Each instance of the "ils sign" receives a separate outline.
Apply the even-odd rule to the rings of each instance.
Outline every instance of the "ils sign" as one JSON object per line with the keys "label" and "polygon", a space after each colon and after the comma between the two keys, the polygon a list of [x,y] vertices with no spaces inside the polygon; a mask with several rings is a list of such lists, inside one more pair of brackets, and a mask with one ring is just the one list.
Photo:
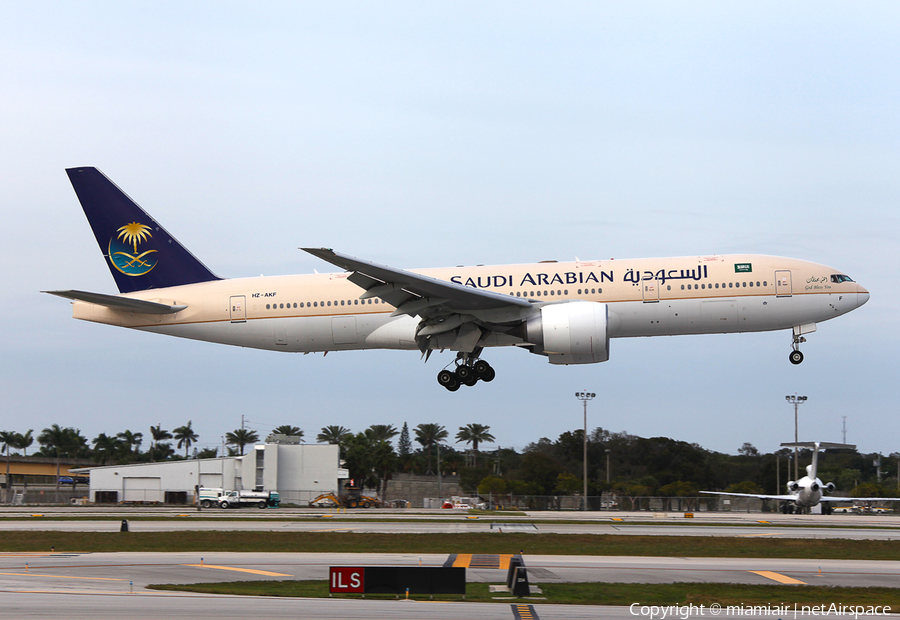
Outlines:
{"label": "ils sign", "polygon": [[364,579],[365,569],[361,567],[330,567],[330,593],[364,593]]}

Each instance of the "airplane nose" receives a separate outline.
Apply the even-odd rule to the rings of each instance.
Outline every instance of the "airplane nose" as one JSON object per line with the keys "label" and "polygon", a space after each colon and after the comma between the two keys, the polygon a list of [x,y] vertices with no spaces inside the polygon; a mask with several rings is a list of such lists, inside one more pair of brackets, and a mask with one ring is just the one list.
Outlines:
{"label": "airplane nose", "polygon": [[857,307],[864,305],[869,299],[870,295],[867,289],[866,289],[860,285],[857,285],[858,290],[857,297]]}

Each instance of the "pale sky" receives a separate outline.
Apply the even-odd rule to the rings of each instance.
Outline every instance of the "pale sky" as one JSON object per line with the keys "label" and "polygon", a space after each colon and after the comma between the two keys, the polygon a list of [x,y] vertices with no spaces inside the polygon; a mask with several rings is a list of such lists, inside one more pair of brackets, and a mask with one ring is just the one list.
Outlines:
{"label": "pale sky", "polygon": [[[840,441],[844,415],[848,440],[864,452],[900,452],[896,398],[899,295],[891,285],[900,262],[900,131],[900,5],[887,2],[812,2],[314,3],[159,2],[143,3],[4,2],[0,29],[0,132],[3,290],[0,429],[37,432],[54,423],[79,428],[89,438],[126,429],[143,432],[160,423],[170,429],[192,420],[203,447],[216,445],[245,418],[263,436],[280,423],[300,426],[311,439],[328,423],[361,430],[372,424],[441,423],[452,432],[471,421],[490,425],[499,445],[517,447],[582,426],[581,389],[599,394],[589,406],[589,426],[646,436],[668,436],[732,454],[746,441],[767,453],[793,438],[793,412],[784,395],[796,393],[810,397],[800,410],[800,440]],[[558,368],[521,350],[489,350],[485,356],[498,372],[495,381],[449,394],[434,376],[454,355],[437,353],[424,365],[416,352],[350,352],[308,356],[231,348],[74,321],[69,303],[38,291],[60,289],[117,292],[63,169],[96,165],[216,273],[228,277],[334,271],[297,247],[318,245],[400,268],[748,252],[790,256],[829,265],[863,283],[873,297],[863,308],[821,325],[804,346],[804,364],[789,364],[790,332],[613,340],[608,363]]]}

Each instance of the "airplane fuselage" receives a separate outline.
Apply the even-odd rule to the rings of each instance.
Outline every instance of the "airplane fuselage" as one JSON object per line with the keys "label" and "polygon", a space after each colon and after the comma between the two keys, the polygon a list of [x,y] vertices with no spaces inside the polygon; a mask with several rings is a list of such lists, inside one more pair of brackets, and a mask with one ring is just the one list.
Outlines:
{"label": "airplane fuselage", "polygon": [[[412,272],[472,288],[531,300],[531,308],[511,306],[497,310],[472,310],[473,319],[499,325],[521,323],[534,309],[561,302],[580,300],[607,304],[609,338],[694,334],[747,332],[794,329],[796,334],[815,330],[815,324],[836,317],[863,305],[869,292],[831,267],[801,260],[763,255],[717,255],[695,257],[542,263],[412,270]],[[74,301],[74,318],[192,339],[275,351],[310,352],[382,348],[395,349],[418,349],[415,339],[419,318],[410,315],[390,316],[396,308],[377,298],[359,299],[363,290],[348,279],[348,272],[216,280],[129,293],[123,296],[187,308],[174,313],[153,315],[133,313],[81,301]],[[492,332],[481,344],[486,347],[525,344],[520,334]],[[430,349],[454,349],[455,334],[436,335],[429,344]]]}

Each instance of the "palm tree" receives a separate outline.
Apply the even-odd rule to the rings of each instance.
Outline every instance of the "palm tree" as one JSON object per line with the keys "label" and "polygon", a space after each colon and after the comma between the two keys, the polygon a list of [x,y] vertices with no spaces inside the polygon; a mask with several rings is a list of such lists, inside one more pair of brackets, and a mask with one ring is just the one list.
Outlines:
{"label": "palm tree", "polygon": [[34,440],[32,435],[33,429],[29,429],[25,434],[16,433],[16,440],[14,446],[15,448],[23,450],[23,455],[27,457],[27,448],[33,444]]}
{"label": "palm tree", "polygon": [[431,454],[430,449],[437,444],[448,437],[448,433],[444,426],[434,423],[427,423],[425,424],[420,424],[415,428],[416,441],[420,443],[426,452],[427,462],[427,474],[432,474],[431,467]]}
{"label": "palm tree", "polygon": [[174,438],[169,431],[161,428],[161,424],[158,425],[150,427],[150,430],[152,438],[152,442],[150,450],[151,454],[151,462],[156,457],[155,452],[157,452],[161,441]]}
{"label": "palm tree", "polygon": [[371,450],[372,467],[379,481],[379,498],[382,502],[386,502],[386,486],[388,481],[391,477],[393,472],[397,469],[398,459],[397,455],[390,443],[386,441],[378,441]]}
{"label": "palm tree", "polygon": [[109,436],[104,433],[100,433],[93,441],[95,454],[102,464],[106,464],[112,456],[116,454],[125,443],[116,436]]}
{"label": "palm tree", "polygon": [[244,449],[245,445],[252,444],[260,440],[255,430],[240,429],[236,429],[232,432],[227,432],[225,436],[227,444],[238,446],[241,456],[244,456]]}
{"label": "palm tree", "polygon": [[290,425],[282,425],[273,429],[273,434],[280,434],[290,436],[294,436],[302,438],[304,435],[304,431],[297,427]]}
{"label": "palm tree", "polygon": [[11,504],[10,467],[10,448],[15,445],[16,437],[16,433],[12,431],[0,431],[0,440],[6,452],[6,474],[5,478],[6,484],[6,501]]}
{"label": "palm tree", "polygon": [[87,439],[80,432],[80,430],[69,427],[62,428],[57,424],[53,424],[52,426],[44,429],[38,438],[38,442],[50,453],[55,453],[56,459],[56,490],[59,491],[60,457],[62,452],[66,452],[71,457],[76,457],[87,449]]}
{"label": "palm tree", "polygon": [[372,425],[365,431],[368,436],[372,437],[373,440],[377,442],[390,442],[391,439],[399,434],[399,432],[393,425],[375,424],[377,425]]}
{"label": "palm tree", "polygon": [[342,426],[335,425],[331,425],[322,428],[320,433],[317,436],[317,442],[341,445],[351,436],[350,430]]}
{"label": "palm tree", "polygon": [[477,467],[478,444],[484,442],[492,442],[496,440],[493,435],[489,433],[490,427],[488,426],[475,423],[471,423],[463,427],[459,427],[459,431],[456,436],[457,443],[462,442],[471,444],[474,452],[473,459],[473,467]]}
{"label": "palm tree", "polygon": [[133,433],[129,430],[122,431],[116,435],[123,443],[128,453],[132,452],[139,453],[139,447],[142,442],[143,433]]}
{"label": "palm tree", "polygon": [[186,425],[178,427],[173,430],[173,438],[177,440],[177,447],[181,449],[182,445],[185,449],[185,457],[187,460],[190,446],[198,440],[199,436],[193,432],[192,426],[192,421],[189,421]]}

